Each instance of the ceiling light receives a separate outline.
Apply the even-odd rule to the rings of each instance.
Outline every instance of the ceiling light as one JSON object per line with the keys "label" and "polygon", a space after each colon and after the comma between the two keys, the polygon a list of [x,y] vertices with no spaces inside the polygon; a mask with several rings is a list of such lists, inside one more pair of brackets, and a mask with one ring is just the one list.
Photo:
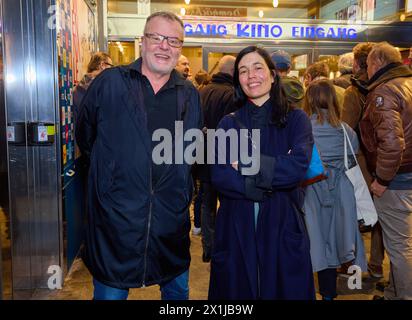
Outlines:
{"label": "ceiling light", "polygon": [[279,4],[279,0],[273,0],[273,7],[276,8],[277,8]]}
{"label": "ceiling light", "polygon": [[258,14],[260,18],[263,18],[264,14],[265,13],[261,10],[260,9]]}
{"label": "ceiling light", "polygon": [[183,16],[186,14],[186,9],[185,8],[181,8],[180,11],[180,15]]}
{"label": "ceiling light", "polygon": [[185,0],[186,5],[189,5],[190,4],[190,0]]}

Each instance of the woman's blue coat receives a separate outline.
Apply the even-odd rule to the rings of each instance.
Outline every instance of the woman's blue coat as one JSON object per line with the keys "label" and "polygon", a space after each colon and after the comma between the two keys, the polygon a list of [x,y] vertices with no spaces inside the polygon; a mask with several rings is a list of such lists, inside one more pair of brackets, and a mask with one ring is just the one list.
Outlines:
{"label": "woman's blue coat", "polygon": [[[214,252],[212,256],[209,299],[314,299],[315,295],[310,253],[309,241],[301,212],[304,196],[303,189],[298,186],[304,178],[310,161],[313,143],[312,130],[310,120],[302,110],[293,110],[288,115],[286,128],[278,128],[270,123],[261,133],[261,147],[260,172],[254,179],[257,185],[272,188],[272,194],[260,203],[261,210],[258,217],[256,231],[254,220],[254,202],[249,195],[250,186],[246,186],[246,179],[229,164],[212,165],[212,182],[220,194],[220,207],[216,219]],[[243,107],[234,114],[247,128],[252,129],[248,107]],[[222,119],[219,128],[227,129],[234,128],[239,132],[239,125],[231,114]]]}

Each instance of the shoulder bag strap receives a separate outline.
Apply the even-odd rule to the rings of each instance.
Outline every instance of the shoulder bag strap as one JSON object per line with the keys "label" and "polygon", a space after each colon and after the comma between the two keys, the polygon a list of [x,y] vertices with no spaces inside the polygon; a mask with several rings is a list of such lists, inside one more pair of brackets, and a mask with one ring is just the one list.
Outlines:
{"label": "shoulder bag strap", "polygon": [[348,160],[347,148],[347,144],[349,144],[350,149],[353,156],[357,165],[358,165],[358,161],[357,160],[356,155],[354,152],[353,147],[351,143],[348,134],[342,122],[341,124],[344,134],[344,161],[345,169],[347,170],[349,169]]}

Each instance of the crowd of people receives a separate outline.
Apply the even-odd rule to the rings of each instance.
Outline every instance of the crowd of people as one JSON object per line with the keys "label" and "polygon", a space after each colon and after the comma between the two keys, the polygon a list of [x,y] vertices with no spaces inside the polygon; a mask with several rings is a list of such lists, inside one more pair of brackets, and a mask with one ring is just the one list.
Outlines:
{"label": "crowd of people", "polygon": [[[159,284],[163,300],[184,300],[189,298],[190,238],[191,223],[189,211],[193,198],[194,218],[193,234],[202,236],[203,262],[211,264],[209,299],[298,299],[311,300],[316,299],[314,273],[318,275],[319,293],[325,301],[337,298],[337,274],[347,275],[352,265],[378,279],[383,277],[383,258],[386,250],[390,261],[390,278],[382,299],[412,300],[412,68],[403,64],[399,50],[387,43],[361,43],[339,59],[340,77],[331,80],[329,66],[324,62],[317,62],[307,67],[302,81],[289,75],[292,65],[291,56],[282,50],[271,53],[257,46],[246,47],[235,56],[225,55],[218,61],[217,72],[210,76],[204,69],[192,76],[189,59],[181,54],[184,40],[184,28],[181,19],[170,12],[157,12],[147,18],[142,40],[141,57],[130,65],[113,67],[109,56],[99,53],[93,57],[87,74],[75,91],[76,139],[87,165],[87,221],[82,257],[93,277],[94,299],[127,299],[129,289]],[[249,149],[259,147],[260,168],[256,175],[248,175],[248,164],[231,157],[234,146],[229,140],[213,149],[203,148],[203,152],[216,158],[216,164],[154,163],[151,156],[160,141],[152,138],[158,129],[166,129],[173,133],[170,149],[165,148],[165,157],[173,158],[191,143],[185,140],[181,146],[177,135],[187,133],[192,129],[201,129],[207,142],[209,129],[239,132],[260,130],[259,140],[255,141],[252,134],[247,135]],[[358,223],[354,188],[345,173],[345,133],[357,156],[349,155],[349,166],[359,163],[377,209],[379,221],[372,229]],[[328,178],[306,186],[302,184],[310,164],[314,144],[318,149]],[[371,252],[368,264],[362,234],[371,230]],[[183,133],[177,132],[175,123],[183,121]],[[220,153],[225,152],[225,162],[217,161]]]}

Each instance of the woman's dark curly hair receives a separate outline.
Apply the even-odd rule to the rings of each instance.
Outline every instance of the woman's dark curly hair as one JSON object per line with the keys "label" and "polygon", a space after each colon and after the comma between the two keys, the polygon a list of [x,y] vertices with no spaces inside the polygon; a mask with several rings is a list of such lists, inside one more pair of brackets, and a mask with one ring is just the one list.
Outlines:
{"label": "woman's dark curly hair", "polygon": [[239,80],[239,63],[244,56],[250,53],[255,52],[259,54],[264,60],[270,71],[273,75],[275,80],[271,87],[270,94],[270,99],[272,106],[271,123],[278,127],[285,127],[287,115],[290,109],[287,99],[282,86],[280,78],[275,71],[275,66],[266,50],[263,49],[256,46],[249,46],[240,51],[236,59],[234,69],[234,101],[237,107],[240,108],[246,104],[248,98],[242,89]]}

